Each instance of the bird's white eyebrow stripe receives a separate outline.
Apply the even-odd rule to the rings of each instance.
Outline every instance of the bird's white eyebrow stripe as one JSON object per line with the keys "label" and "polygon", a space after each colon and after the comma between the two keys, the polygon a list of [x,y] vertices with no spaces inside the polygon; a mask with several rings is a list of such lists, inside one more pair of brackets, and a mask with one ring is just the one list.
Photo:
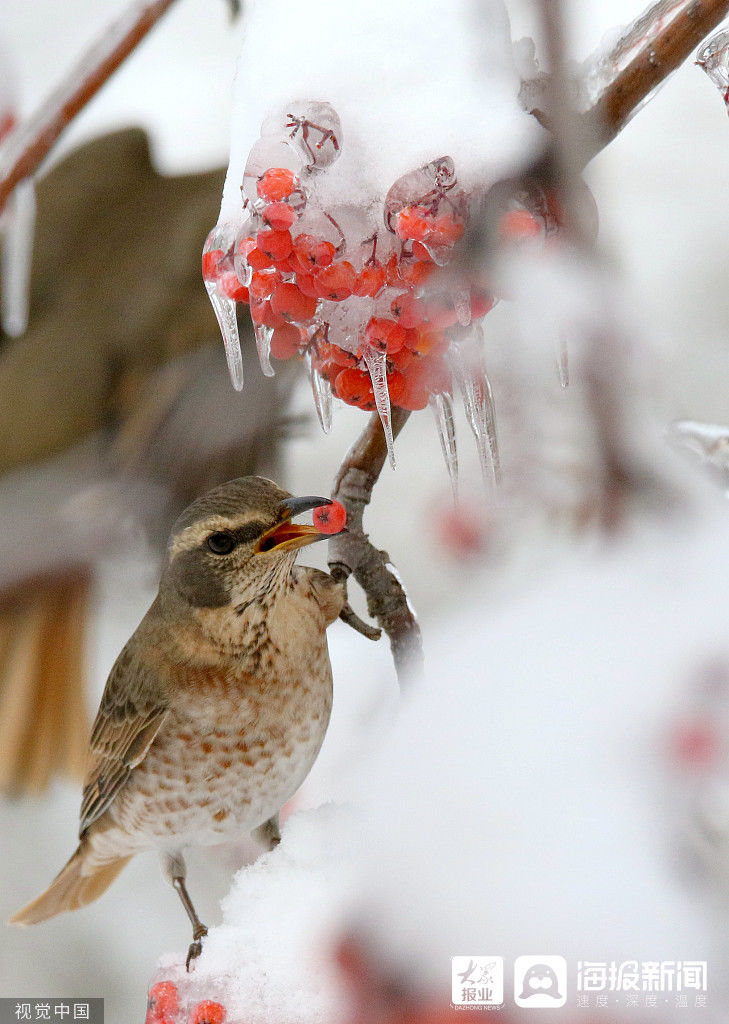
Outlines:
{"label": "bird's white eyebrow stripe", "polygon": [[177,535],[171,538],[168,550],[170,559],[184,551],[200,546],[211,533],[222,531],[227,531],[233,533],[251,523],[261,523],[262,531],[267,527],[261,522],[259,510],[235,517],[220,515],[210,515],[185,528]]}

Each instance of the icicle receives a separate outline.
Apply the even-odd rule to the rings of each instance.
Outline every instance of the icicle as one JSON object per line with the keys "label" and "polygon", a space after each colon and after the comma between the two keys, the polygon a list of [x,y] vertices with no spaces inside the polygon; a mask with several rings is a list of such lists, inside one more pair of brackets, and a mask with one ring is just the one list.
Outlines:
{"label": "icicle", "polygon": [[259,324],[254,324],[254,332],[261,369],[264,375],[268,377],[272,377],[276,374],[272,367],[270,360],[271,338],[273,333],[273,329]]}
{"label": "icicle", "polygon": [[435,417],[438,434],[443,454],[453,490],[454,501],[457,501],[458,483],[458,463],[453,406],[453,400],[448,391],[430,395],[430,405]]}
{"label": "icicle", "polygon": [[491,476],[495,484],[499,484],[501,475],[499,451],[493,397],[489,380],[485,369],[480,343],[482,332],[477,326],[472,337],[465,345],[457,343],[452,344],[449,354],[454,373],[458,380],[463,396],[465,409],[468,421],[476,440],[483,473],[485,477]]}
{"label": "icicle", "polygon": [[394,444],[391,425],[391,410],[387,380],[386,367],[386,355],[369,345],[363,345],[363,354],[372,382],[376,407],[381,420],[386,440],[390,464],[395,469]]}
{"label": "icicle", "polygon": [[562,334],[557,338],[557,348],[556,357],[558,378],[562,388],[565,389],[569,386],[569,364],[567,340]]}
{"label": "icicle", "polygon": [[469,292],[463,288],[452,292],[452,297],[455,311],[459,324],[464,327],[470,326],[472,318],[471,303]]}
{"label": "icicle", "polygon": [[28,321],[28,302],[33,246],[33,238],[36,209],[34,183],[30,178],[17,186],[7,203],[4,220],[4,235],[2,243],[2,310],[1,319],[3,330],[12,337],[24,334]]}
{"label": "icicle", "polygon": [[205,280],[205,286],[218,322],[223,339],[228,367],[233,387],[239,391],[243,388],[244,379],[242,355],[239,337],[236,310],[236,302],[220,292],[214,280]]}
{"label": "icicle", "polygon": [[331,430],[332,422],[332,391],[329,383],[319,372],[313,364],[311,354],[308,350],[304,357],[312,389],[314,403],[320,424],[324,433],[328,434]]}
{"label": "icicle", "polygon": [[698,52],[695,63],[706,73],[715,86],[719,89],[725,104],[729,108],[729,30],[724,29],[713,36]]}

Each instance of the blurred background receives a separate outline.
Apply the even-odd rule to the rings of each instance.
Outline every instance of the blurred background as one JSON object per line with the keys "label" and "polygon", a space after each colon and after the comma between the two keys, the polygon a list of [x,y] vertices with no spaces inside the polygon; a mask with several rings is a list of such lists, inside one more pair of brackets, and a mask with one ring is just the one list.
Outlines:
{"label": "blurred background", "polygon": [[[0,631],[31,615],[30,642],[75,631],[76,647],[64,657],[88,668],[87,715],[95,706],[112,663],[155,593],[158,544],[175,512],[210,480],[252,471],[274,474],[293,493],[327,493],[343,455],[364,424],[361,412],[340,405],[328,437],[315,423],[308,382],[287,364],[271,385],[251,362],[242,394],[229,388],[216,328],[199,275],[199,255],[206,233],[215,222],[228,150],[232,79],[242,31],[224,0],[180,0],[65,134],[42,173],[29,333],[19,346],[5,338],[0,358],[0,472],[0,585],[5,591]],[[584,396],[578,384],[562,391],[548,355],[541,363],[518,351],[507,303],[487,318],[487,353],[499,419],[509,515],[498,511],[481,481],[477,455],[464,419],[459,418],[462,510],[455,514],[434,425],[427,411],[413,416],[398,443],[398,471],[385,468],[366,520],[374,541],[389,551],[407,585],[428,643],[454,617],[469,585],[483,622],[570,543],[594,491],[593,439],[584,423]],[[661,425],[682,418],[729,423],[729,291],[724,280],[729,248],[729,120],[716,90],[688,61],[585,172],[600,212],[599,250],[624,282],[626,308],[644,345],[632,352],[636,397],[649,403]],[[155,856],[137,857],[101,902],[30,931],[7,931],[0,942],[0,994],[104,995],[111,1022],[141,1020],[144,991],[160,951],[181,948],[184,923],[176,899],[164,888]],[[18,797],[22,779],[5,778],[8,796],[0,801],[0,916],[3,920],[44,886],[62,865],[75,840],[79,790],[49,765],[38,768],[31,799]],[[20,117],[34,111],[124,3],[117,0],[7,1],[1,29]],[[331,795],[346,744],[396,693],[386,645],[368,646],[336,624],[331,639],[337,695],[332,729],[318,766],[297,802],[303,808]],[[598,46],[606,33],[640,14],[640,0],[575,0],[569,5],[571,55],[579,62]],[[190,856],[190,878],[202,918],[215,924],[231,873],[251,851]],[[514,40],[535,33],[533,12],[527,0],[508,0]],[[2,667],[8,687],[22,670],[4,646]],[[60,619],[58,589],[71,577],[73,599]],[[92,142],[111,131],[143,129],[103,144]],[[157,196],[141,200],[140,180]],[[94,268],[101,284],[84,287]]]}

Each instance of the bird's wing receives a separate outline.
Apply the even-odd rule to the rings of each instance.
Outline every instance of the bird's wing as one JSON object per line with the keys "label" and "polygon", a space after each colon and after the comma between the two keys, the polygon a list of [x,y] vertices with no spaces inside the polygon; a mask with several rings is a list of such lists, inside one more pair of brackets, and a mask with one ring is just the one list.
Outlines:
{"label": "bird's wing", "polygon": [[128,645],[118,658],[108,679],[91,735],[89,758],[80,814],[80,835],[104,813],[128,779],[132,770],[144,759],[167,714],[168,704],[162,688],[154,673],[142,661],[132,646]]}

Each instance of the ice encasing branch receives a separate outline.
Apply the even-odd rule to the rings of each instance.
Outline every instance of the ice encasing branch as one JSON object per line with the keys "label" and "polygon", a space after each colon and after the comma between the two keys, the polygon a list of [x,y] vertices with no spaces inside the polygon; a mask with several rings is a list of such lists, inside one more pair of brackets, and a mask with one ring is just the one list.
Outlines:
{"label": "ice encasing branch", "polygon": [[[419,625],[408,603],[406,594],[385,553],[372,544],[363,528],[363,514],[387,457],[387,446],[379,416],[373,412],[364,431],[347,454],[335,480],[332,496],[346,507],[348,519],[347,530],[331,539],[329,549],[329,564],[333,577],[345,580],[352,574],[366,594],[369,614],[377,621],[389,638],[398,677],[401,683],[419,674],[423,666],[422,640]],[[397,437],[409,417],[409,412],[393,406],[391,422],[393,437]]]}
{"label": "ice encasing branch", "polygon": [[176,0],[147,0],[143,3],[136,2],[114,23],[110,26],[73,69],[58,89],[54,92],[33,117],[17,126],[8,137],[0,150],[0,210],[18,184],[35,173],[63,131],[135,48]]}
{"label": "ice encasing branch", "polygon": [[593,106],[581,116],[581,129],[585,145],[580,157],[585,164],[610,143],[626,125],[635,111],[668,76],[682,64],[709,33],[729,14],[729,0],[687,0],[665,25],[665,0],[659,0],[640,20],[645,29],[643,37],[646,41],[626,66],[622,68],[599,96]]}

